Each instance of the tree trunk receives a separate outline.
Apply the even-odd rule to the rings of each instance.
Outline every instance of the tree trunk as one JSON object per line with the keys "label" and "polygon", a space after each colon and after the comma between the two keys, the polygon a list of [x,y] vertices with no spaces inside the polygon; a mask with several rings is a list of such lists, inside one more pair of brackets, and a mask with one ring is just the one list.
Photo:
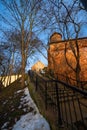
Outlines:
{"label": "tree trunk", "polygon": [[81,69],[80,64],[80,52],[78,43],[77,38],[76,36],[76,43],[75,41],[76,45],[76,50],[77,50],[76,63],[77,61],[76,68],[76,76],[77,86],[80,87],[80,73]]}
{"label": "tree trunk", "polygon": [[25,58],[23,57],[25,57],[23,53],[22,55],[22,81],[21,84],[23,89],[25,85]]}
{"label": "tree trunk", "polygon": [[21,48],[22,52],[22,72],[21,70],[22,74],[22,78],[21,85],[23,89],[25,85],[25,54],[24,41],[24,23],[22,23],[22,32],[21,30],[22,34],[22,45],[21,43],[22,47],[22,50]]}
{"label": "tree trunk", "polygon": [[81,83],[80,85],[80,74],[81,68],[79,63],[77,63],[76,70],[76,77],[77,87],[80,87]]}

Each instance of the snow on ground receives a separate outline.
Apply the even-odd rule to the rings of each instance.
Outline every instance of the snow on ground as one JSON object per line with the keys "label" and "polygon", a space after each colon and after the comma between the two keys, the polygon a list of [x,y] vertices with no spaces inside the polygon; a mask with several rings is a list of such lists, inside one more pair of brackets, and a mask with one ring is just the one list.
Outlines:
{"label": "snow on ground", "polygon": [[21,117],[19,121],[17,121],[15,125],[14,125],[12,130],[50,130],[49,124],[48,123],[45,119],[39,112],[39,111],[31,97],[29,93],[28,88],[25,88],[24,91],[25,96],[21,98],[21,104],[28,105],[29,109],[28,107],[29,111],[30,109],[29,113]]}

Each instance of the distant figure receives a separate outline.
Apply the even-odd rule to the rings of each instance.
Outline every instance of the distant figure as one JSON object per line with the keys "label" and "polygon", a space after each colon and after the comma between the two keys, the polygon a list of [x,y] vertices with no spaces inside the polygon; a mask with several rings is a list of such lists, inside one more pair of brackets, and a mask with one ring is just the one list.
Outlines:
{"label": "distant figure", "polygon": [[30,75],[30,70],[28,70],[28,75]]}
{"label": "distant figure", "polygon": [[33,74],[32,70],[29,70],[28,73],[28,75],[32,77],[33,75]]}

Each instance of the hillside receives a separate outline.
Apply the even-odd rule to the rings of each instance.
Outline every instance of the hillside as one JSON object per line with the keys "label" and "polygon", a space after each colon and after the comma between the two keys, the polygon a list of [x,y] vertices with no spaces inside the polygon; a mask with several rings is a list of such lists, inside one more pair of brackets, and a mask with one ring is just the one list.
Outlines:
{"label": "hillside", "polygon": [[39,112],[39,111],[35,104],[31,98],[28,90],[28,88],[26,85],[24,89],[21,88],[21,85],[20,80],[17,80],[8,87],[3,89],[0,93],[0,129],[3,130],[33,130],[37,129],[40,130],[50,130],[49,126],[45,119]]}

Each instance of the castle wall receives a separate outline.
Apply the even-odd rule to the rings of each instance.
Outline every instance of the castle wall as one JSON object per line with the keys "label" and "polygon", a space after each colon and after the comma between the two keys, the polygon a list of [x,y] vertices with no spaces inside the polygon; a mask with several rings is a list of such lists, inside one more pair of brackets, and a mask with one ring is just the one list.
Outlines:
{"label": "castle wall", "polygon": [[[48,55],[48,69],[54,72],[54,75],[61,79],[63,78],[63,79],[65,78],[61,75],[68,76],[69,78],[73,78],[72,79],[76,80],[76,74],[70,66],[72,66],[72,68],[76,68],[76,63],[77,63],[74,55],[71,49],[70,44],[72,44],[75,49],[75,39],[67,41],[63,41],[60,39],[59,38],[59,42],[57,38],[57,41],[51,42],[51,40],[49,44]],[[80,77],[81,81],[86,81],[87,79],[87,38],[82,38],[81,40],[81,38],[77,40],[79,46],[80,56],[80,68],[81,66]],[[67,64],[65,56],[65,46],[66,44],[66,48],[67,52],[66,55],[69,65]]]}

